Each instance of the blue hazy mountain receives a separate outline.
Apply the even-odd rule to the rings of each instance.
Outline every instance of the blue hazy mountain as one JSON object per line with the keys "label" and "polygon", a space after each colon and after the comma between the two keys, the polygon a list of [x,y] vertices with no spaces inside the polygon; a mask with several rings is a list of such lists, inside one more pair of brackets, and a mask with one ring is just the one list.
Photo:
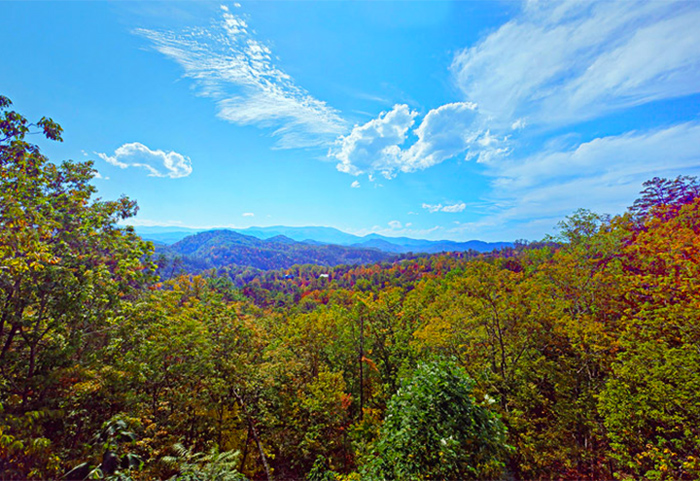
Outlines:
{"label": "blue hazy mountain", "polygon": [[[228,231],[233,232],[263,240],[276,239],[281,243],[287,243],[291,241],[313,245],[331,245],[346,246],[364,249],[372,249],[395,254],[412,252],[417,253],[436,253],[446,251],[464,251],[473,250],[479,252],[487,252],[514,245],[509,242],[487,242],[476,240],[461,242],[446,240],[433,241],[429,240],[404,237],[390,237],[377,234],[370,234],[366,236],[358,236],[343,232],[335,228],[314,226],[304,227],[272,226],[268,227],[252,227],[244,229],[216,229],[217,232]],[[139,227],[135,230],[145,239],[164,244],[173,244],[187,237],[208,230],[177,227]]]}

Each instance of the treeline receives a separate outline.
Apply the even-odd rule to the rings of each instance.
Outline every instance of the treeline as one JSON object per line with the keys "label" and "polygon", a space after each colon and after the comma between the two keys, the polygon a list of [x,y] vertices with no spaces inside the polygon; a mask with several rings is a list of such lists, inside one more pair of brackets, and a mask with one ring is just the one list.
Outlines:
{"label": "treeline", "polygon": [[[151,245],[115,223],[134,214],[136,205],[124,198],[112,203],[93,199],[91,163],[52,164],[24,139],[32,126],[0,96],[0,209],[0,479],[297,479],[320,480],[402,479],[698,479],[700,473],[700,193],[695,178],[652,179],[627,213],[611,218],[580,210],[561,223],[558,237],[488,255],[449,254],[415,257],[392,263],[330,268],[306,266],[267,272],[252,272],[240,287],[230,275],[178,276],[163,281],[156,276]],[[36,123],[49,138],[60,139],[61,129],[48,118]]]}

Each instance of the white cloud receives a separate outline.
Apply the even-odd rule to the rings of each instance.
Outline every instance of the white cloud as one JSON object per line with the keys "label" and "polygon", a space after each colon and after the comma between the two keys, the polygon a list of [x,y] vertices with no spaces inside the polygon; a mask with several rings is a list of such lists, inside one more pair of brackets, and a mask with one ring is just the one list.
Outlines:
{"label": "white cloud", "polygon": [[525,120],[521,118],[518,119],[512,123],[511,128],[513,130],[519,130],[524,128],[527,124]]}
{"label": "white cloud", "polygon": [[483,221],[498,226],[507,221],[530,221],[550,219],[552,227],[558,220],[579,208],[586,208],[602,213],[620,213],[634,201],[642,187],[643,182],[655,176],[700,175],[700,122],[691,122],[642,132],[629,132],[621,135],[598,138],[566,150],[546,150],[520,160],[509,159],[489,166],[488,174],[493,178],[491,199],[495,211]]}
{"label": "white cloud", "polygon": [[[328,155],[339,160],[338,169],[351,174],[381,174],[390,179],[400,172],[417,172],[458,156],[479,161],[492,181],[485,216],[477,222],[461,223],[449,233],[479,232],[492,238],[507,233],[515,238],[537,233],[536,237],[577,208],[584,207],[601,212],[619,213],[634,201],[644,181],[654,176],[697,175],[700,171],[700,123],[695,122],[631,131],[579,143],[575,132],[560,132],[560,137],[541,143],[549,131],[645,104],[700,93],[700,3],[680,0],[658,1],[631,0],[622,2],[565,0],[561,2],[529,1],[518,16],[456,55],[450,70],[465,100],[431,109],[414,129],[417,115],[406,106],[397,106],[340,138]],[[428,212],[464,212],[465,202],[450,204],[422,204]],[[526,146],[528,155],[517,151]]]}
{"label": "white cloud", "polygon": [[[467,149],[467,158],[476,157],[491,178],[490,208],[482,219],[454,227],[450,233],[477,232],[485,237],[505,236],[538,238],[565,216],[581,206],[599,212],[620,213],[634,201],[644,181],[655,176],[674,177],[681,174],[697,175],[700,171],[700,123],[693,122],[640,129],[571,144],[578,136],[573,132],[562,132],[559,138],[550,139],[537,151],[538,136],[549,131],[645,104],[700,93],[700,3],[674,0],[664,2],[633,0],[623,2],[566,0],[562,2],[528,1],[518,16],[456,55],[451,68],[456,83],[466,100],[478,103],[478,116],[471,130],[481,132],[476,142],[483,150]],[[524,156],[514,149],[526,145],[534,152]],[[427,210],[438,211],[443,206],[429,204]]]}
{"label": "white cloud", "polygon": [[360,126],[356,125],[348,135],[339,138],[329,154],[340,161],[337,167],[339,171],[355,175],[366,173],[378,172],[390,178],[399,163],[400,146],[405,141],[408,130],[413,125],[416,112],[411,111],[407,105],[395,105],[391,111],[382,113],[376,118]]}
{"label": "white cloud", "polygon": [[467,99],[478,103],[481,111],[490,116],[493,128],[509,125],[514,129],[527,122],[542,125],[559,125],[597,117],[608,112],[663,99],[667,99],[700,92],[700,3],[684,1],[569,1],[562,2],[528,2],[519,17],[505,24],[475,45],[455,55],[452,68],[456,81]]}
{"label": "white cloud", "polygon": [[162,150],[152,150],[146,146],[137,142],[125,144],[115,150],[114,155],[110,156],[103,153],[95,153],[102,159],[110,164],[123,169],[130,167],[135,167],[144,169],[149,172],[149,176],[175,178],[186,177],[192,173],[191,159],[173,151],[166,152]]}
{"label": "white cloud", "polygon": [[401,229],[403,226],[401,222],[396,220],[393,220],[387,223],[391,229]]}
{"label": "white cloud", "polygon": [[336,142],[336,146],[329,151],[329,156],[339,160],[338,170],[353,175],[379,173],[388,178],[392,178],[399,172],[413,172],[426,169],[465,152],[470,151],[468,158],[479,156],[479,161],[484,153],[499,150],[505,152],[500,146],[501,140],[480,127],[476,121],[479,116],[476,104],[468,102],[457,102],[441,106],[428,112],[417,128],[413,130],[416,140],[410,147],[402,148],[418,113],[411,111],[407,105],[395,105],[391,111],[382,113],[376,118],[362,125],[355,126],[350,134],[340,137]]}
{"label": "white cloud", "polygon": [[246,212],[248,213],[243,213],[242,216],[245,217],[254,217],[254,213]]}
{"label": "white cloud", "polygon": [[354,188],[360,188],[361,186],[359,182],[359,181],[356,180],[352,182],[351,187]]}
{"label": "white cloud", "polygon": [[444,212],[451,213],[456,213],[464,211],[466,207],[466,205],[464,202],[460,202],[455,204],[446,206],[442,208],[443,213]]}
{"label": "white cloud", "polygon": [[442,204],[431,204],[423,203],[421,207],[427,210],[431,213],[441,212],[450,213],[458,213],[464,211],[467,205],[463,202],[459,202],[457,203],[443,206]]}
{"label": "white cloud", "polygon": [[443,207],[442,204],[432,204],[422,203],[422,208],[426,209],[431,213],[439,212]]}
{"label": "white cloud", "polygon": [[[563,2],[527,2],[519,15],[472,46],[455,55],[451,68],[455,81],[466,101],[446,104],[428,111],[418,127],[411,131],[416,114],[403,105],[353,129],[352,133],[339,139],[328,155],[339,160],[338,169],[351,174],[378,173],[392,179],[398,172],[413,172],[423,170],[460,155],[487,165],[508,161],[522,136],[604,115],[611,112],[651,102],[700,92],[700,3],[675,0],[665,2],[592,0],[588,1],[567,0]],[[415,142],[405,146],[411,134],[415,136]]]}
{"label": "white cloud", "polygon": [[278,146],[284,148],[306,147],[326,145],[345,130],[345,122],[336,111],[295,84],[294,80],[274,64],[271,49],[256,38],[243,16],[231,14],[227,8],[222,7],[222,19],[209,28],[194,28],[178,33],[139,29],[134,32],[152,41],[156,50],[179,63],[185,71],[185,76],[194,79],[200,94],[216,100],[219,118],[241,125],[256,125],[260,127],[273,129],[272,135],[278,137]]}
{"label": "white cloud", "polygon": [[469,102],[457,102],[441,106],[428,112],[415,132],[418,139],[410,148],[401,154],[401,171],[408,172],[422,170],[442,162],[465,151],[477,141],[481,132],[475,129],[474,122],[477,116],[477,105]]}

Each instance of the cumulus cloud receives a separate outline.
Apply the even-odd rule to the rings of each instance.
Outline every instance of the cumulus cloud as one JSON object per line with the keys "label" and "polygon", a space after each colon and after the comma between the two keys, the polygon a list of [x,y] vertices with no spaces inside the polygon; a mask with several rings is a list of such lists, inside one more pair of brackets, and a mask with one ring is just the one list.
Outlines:
{"label": "cumulus cloud", "polygon": [[427,210],[431,213],[441,212],[452,213],[458,213],[464,211],[466,208],[466,203],[462,202],[447,205],[437,204],[431,204],[423,203],[422,208]]}
{"label": "cumulus cloud", "polygon": [[401,229],[403,226],[401,222],[396,220],[393,220],[387,223],[391,229]]}
{"label": "cumulus cloud", "polygon": [[110,156],[104,153],[97,153],[98,157],[110,164],[123,169],[134,167],[143,169],[147,171],[149,176],[175,178],[185,177],[191,174],[192,170],[191,161],[188,157],[173,151],[166,152],[162,150],[152,150],[143,144],[136,142],[125,144],[115,150],[114,154]]}
{"label": "cumulus cloud", "polygon": [[418,140],[407,150],[401,153],[401,171],[408,172],[425,169],[442,162],[463,152],[475,143],[481,134],[478,130],[474,130],[474,122],[477,115],[476,110],[476,104],[469,102],[457,102],[441,106],[428,112],[415,132]]}
{"label": "cumulus cloud", "polygon": [[400,145],[404,143],[409,128],[413,125],[416,112],[411,111],[407,105],[395,105],[391,111],[382,113],[375,119],[371,120],[363,125],[356,125],[348,135],[339,138],[329,154],[341,162],[336,165],[339,171],[355,175],[378,172],[389,178],[400,164]]}
{"label": "cumulus cloud", "polygon": [[465,152],[470,152],[467,158],[478,156],[487,151],[493,151],[500,141],[477,123],[478,113],[476,104],[469,102],[456,102],[441,106],[428,112],[424,117],[419,126],[411,132],[417,138],[410,146],[402,147],[418,114],[406,105],[395,105],[391,111],[382,113],[376,118],[369,121],[363,125],[355,126],[351,133],[338,139],[335,145],[328,154],[340,161],[337,167],[340,171],[354,175],[379,173],[388,178],[392,178],[399,172],[413,172],[426,169]]}
{"label": "cumulus cloud", "polygon": [[530,123],[555,126],[597,117],[610,112],[658,100],[673,98],[700,92],[700,3],[679,0],[659,2],[637,1],[611,2],[604,0],[582,2],[570,0],[563,2],[527,2],[521,15],[505,24],[475,45],[460,52],[454,58],[452,69],[456,81],[467,99],[477,102],[481,110],[491,118],[493,126],[518,128]]}
{"label": "cumulus cloud", "polygon": [[[511,232],[514,237],[537,236],[577,208],[586,207],[601,212],[620,212],[636,198],[643,182],[652,177],[700,173],[700,122],[692,122],[653,127],[630,120],[627,132],[577,142],[576,124],[642,105],[700,93],[700,3],[678,0],[659,2],[636,0],[622,2],[565,0],[561,2],[531,1],[511,20],[455,55],[451,68],[454,81],[462,93],[461,101],[432,108],[422,117],[404,105],[398,105],[339,139],[328,155],[338,160],[338,170],[351,174],[382,175],[390,179],[401,172],[417,172],[454,158],[477,161],[490,180],[492,191],[481,200],[489,204],[481,221],[459,224],[452,232]],[[467,204],[459,202],[452,204],[422,204],[428,212],[464,212]],[[561,137],[545,139],[556,128]]]}
{"label": "cumulus cloud", "polygon": [[326,145],[345,131],[345,123],[336,110],[312,96],[305,90],[297,85],[291,77],[275,65],[270,48],[255,37],[245,18],[230,12],[228,8],[222,8],[221,19],[208,28],[194,28],[179,32],[166,32],[137,28],[136,33],[150,40],[156,50],[175,61],[184,69],[185,76],[194,80],[200,95],[216,100],[219,118],[241,125],[252,125],[272,129],[272,134],[278,138],[278,147],[290,148]]}
{"label": "cumulus cloud", "polygon": [[351,187],[352,188],[360,188],[361,186],[359,182],[359,181],[356,180],[352,182]]}

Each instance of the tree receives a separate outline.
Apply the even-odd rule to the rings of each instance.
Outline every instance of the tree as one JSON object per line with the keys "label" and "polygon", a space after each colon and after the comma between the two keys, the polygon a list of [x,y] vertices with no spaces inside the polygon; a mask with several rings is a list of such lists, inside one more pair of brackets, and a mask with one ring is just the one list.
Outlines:
{"label": "tree", "polygon": [[621,315],[624,328],[620,336],[621,351],[612,366],[613,373],[600,396],[599,409],[603,417],[611,445],[611,456],[617,463],[618,478],[627,479],[697,479],[700,475],[700,405],[697,394],[700,387],[700,350],[700,327],[698,323],[700,308],[700,197],[680,206],[672,217],[652,215],[646,218],[642,229],[632,229],[621,252],[622,274],[613,280],[624,294]]}
{"label": "tree", "polygon": [[[52,417],[70,386],[81,380],[81,373],[94,353],[105,344],[121,302],[133,296],[150,277],[152,244],[143,242],[131,229],[118,228],[117,222],[136,214],[136,203],[124,197],[116,201],[92,199],[95,189],[90,183],[95,173],[91,162],[66,161],[59,165],[52,163],[24,138],[37,126],[47,139],[61,141],[62,128],[50,119],[43,118],[34,125],[16,112],[9,110],[10,100],[0,95],[0,399],[4,400],[0,420],[0,431],[17,439],[12,449],[0,450],[0,472],[15,473],[20,477],[43,474],[48,477],[58,464],[55,454],[42,459],[31,446],[40,440],[49,447],[44,426],[61,421]],[[60,376],[69,370],[72,375]]]}
{"label": "tree", "polygon": [[645,217],[651,214],[668,218],[674,216],[682,206],[690,203],[696,198],[700,196],[700,184],[694,176],[679,176],[673,180],[656,177],[643,183],[644,188],[637,199],[629,210],[638,223],[643,223]]}
{"label": "tree", "polygon": [[500,475],[504,466],[503,461],[509,449],[506,443],[506,431],[498,416],[487,407],[476,402],[473,392],[473,383],[459,367],[447,362],[421,364],[390,400],[386,416],[376,448],[376,457],[369,463],[364,478],[371,479],[420,480],[425,479],[455,480],[493,478]]}

